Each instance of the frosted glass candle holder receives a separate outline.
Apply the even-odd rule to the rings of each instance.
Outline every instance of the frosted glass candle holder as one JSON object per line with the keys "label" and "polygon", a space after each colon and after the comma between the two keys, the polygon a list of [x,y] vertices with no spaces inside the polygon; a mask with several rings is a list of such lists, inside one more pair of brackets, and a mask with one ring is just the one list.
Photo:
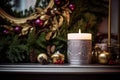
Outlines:
{"label": "frosted glass candle holder", "polygon": [[73,64],[78,65],[83,64],[87,64],[91,63],[91,59],[92,53],[91,55],[92,51],[92,40],[91,42],[92,38],[92,35],[89,33],[69,33],[68,36],[68,40],[67,44],[68,48],[67,51],[68,61],[69,63],[75,65]]}

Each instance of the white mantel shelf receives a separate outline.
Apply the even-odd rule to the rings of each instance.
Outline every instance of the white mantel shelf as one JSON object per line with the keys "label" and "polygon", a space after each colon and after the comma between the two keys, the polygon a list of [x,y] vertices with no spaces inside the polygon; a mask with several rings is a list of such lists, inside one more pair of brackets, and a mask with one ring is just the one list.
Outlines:
{"label": "white mantel shelf", "polygon": [[69,64],[63,65],[48,65],[32,64],[3,64],[5,65],[1,64],[3,65],[0,64],[0,73],[7,73],[5,72],[10,73],[8,72],[13,73],[34,73],[49,74],[97,74],[95,73],[99,74],[103,73],[107,74],[110,73],[114,74],[112,73],[118,73],[116,74],[120,73],[120,65],[67,65]]}

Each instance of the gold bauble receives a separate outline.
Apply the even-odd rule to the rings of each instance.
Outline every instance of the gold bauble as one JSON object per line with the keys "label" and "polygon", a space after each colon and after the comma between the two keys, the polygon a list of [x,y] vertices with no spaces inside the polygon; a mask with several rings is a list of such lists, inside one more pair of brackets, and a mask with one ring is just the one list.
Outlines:
{"label": "gold bauble", "polygon": [[[52,59],[52,63],[55,63],[55,64],[61,64],[64,63],[65,57],[63,54],[60,53],[58,50],[56,53],[53,54],[53,55],[51,56],[51,59]],[[61,62],[58,61],[61,61]],[[62,62],[62,63],[61,62]]]}
{"label": "gold bauble", "polygon": [[46,64],[48,62],[48,58],[46,54],[44,53],[42,53],[37,56],[37,61],[42,64]]}
{"label": "gold bauble", "polygon": [[109,55],[110,56],[108,52],[104,51],[100,54],[99,53],[98,60],[100,64],[107,64],[109,59]]}
{"label": "gold bauble", "polygon": [[94,48],[92,51],[92,63],[98,63],[98,59],[99,53],[100,55],[102,51],[101,48],[99,48],[96,44]]}

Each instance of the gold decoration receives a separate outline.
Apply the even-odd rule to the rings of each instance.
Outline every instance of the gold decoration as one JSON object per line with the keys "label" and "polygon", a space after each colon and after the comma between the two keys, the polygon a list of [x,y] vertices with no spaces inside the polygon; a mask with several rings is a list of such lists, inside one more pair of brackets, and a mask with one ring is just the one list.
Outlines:
{"label": "gold decoration", "polygon": [[55,45],[50,46],[49,44],[47,47],[47,53],[50,57],[55,51],[55,47],[56,49]]}
{"label": "gold decoration", "polygon": [[66,19],[67,21],[68,26],[69,25],[70,19],[70,10],[66,9],[63,13],[63,15]]}
{"label": "gold decoration", "polygon": [[63,23],[63,19],[64,20],[62,16],[60,16],[58,26],[59,29]]}
{"label": "gold decoration", "polygon": [[46,54],[44,53],[42,53],[37,56],[37,61],[41,64],[47,64],[48,62],[48,58]]}
{"label": "gold decoration", "polygon": [[100,54],[99,53],[98,60],[100,64],[107,64],[110,57],[110,54],[108,52],[104,51]]}
{"label": "gold decoration", "polygon": [[53,63],[56,64],[63,64],[65,59],[65,56],[58,51],[52,55],[51,58]]}
{"label": "gold decoration", "polygon": [[51,17],[50,16],[45,14],[39,17],[41,18],[39,19],[43,20],[47,20]]}
{"label": "gold decoration", "polygon": [[[36,8],[36,12],[35,12],[28,17],[24,18],[17,18],[12,16],[8,14],[3,10],[0,8],[0,15],[2,18],[7,20],[8,21],[14,26],[18,25],[22,27],[22,31],[20,35],[25,35],[29,32],[28,31],[31,27],[31,25],[27,22],[30,20],[36,19],[38,17],[42,18],[41,19],[45,20],[49,18],[49,16],[44,14],[46,13],[48,8],[52,8],[54,4],[54,0],[50,0],[50,3],[48,5],[44,10],[40,8]],[[42,17],[40,17],[40,16],[41,16]],[[11,27],[12,27],[12,26],[11,25]],[[10,29],[9,28],[9,30],[10,30]]]}
{"label": "gold decoration", "polygon": [[[24,18],[16,18],[12,16],[11,16],[5,12],[5,11],[0,8],[0,16],[5,19],[6,19],[12,23],[19,24],[27,23],[25,22],[28,20],[36,19],[38,16],[40,16],[41,12],[47,12],[48,7],[49,8],[52,8],[54,4],[54,0],[50,0],[50,1],[47,7],[43,10],[40,8],[36,8],[36,12],[31,15],[31,16]],[[38,14],[39,12],[39,15]]]}
{"label": "gold decoration", "polygon": [[98,59],[99,53],[100,55],[102,51],[101,48],[99,48],[96,44],[92,52],[92,63],[98,63]]}
{"label": "gold decoration", "polygon": [[[58,9],[57,11],[57,8],[53,8],[54,4],[54,0],[50,0],[49,4],[48,5],[45,9],[43,9],[39,7],[35,8],[35,12],[33,13],[29,16],[25,18],[17,18],[12,16],[8,14],[3,10],[0,8],[0,16],[4,19],[5,19],[11,23],[11,26],[5,25],[4,27],[8,29],[8,30],[12,30],[12,26],[18,26],[22,27],[21,34],[20,32],[19,36],[24,35],[25,35],[30,31],[28,30],[32,30],[31,28],[34,26],[30,24],[30,20],[31,21],[38,18],[44,21],[43,27],[44,27],[48,24],[50,24],[49,26],[50,30],[46,35],[46,40],[50,40],[51,38],[55,38],[57,34],[57,30],[62,26],[64,18],[63,19],[63,15],[66,19],[68,24],[69,24],[70,16],[70,12],[69,8],[66,7],[69,5],[69,0],[66,0],[67,3],[65,5],[61,6],[61,10],[62,8],[63,10],[61,13]],[[59,18],[57,18],[56,14],[58,14]],[[50,14],[46,14],[48,13],[49,10],[50,12]],[[48,22],[51,21],[50,23]]]}
{"label": "gold decoration", "polygon": [[56,47],[55,46],[54,44],[53,47],[52,45],[50,51],[51,49],[51,53],[54,53]]}
{"label": "gold decoration", "polygon": [[52,32],[48,32],[50,33],[47,33],[46,38],[46,40],[50,40],[51,36],[52,36]]}

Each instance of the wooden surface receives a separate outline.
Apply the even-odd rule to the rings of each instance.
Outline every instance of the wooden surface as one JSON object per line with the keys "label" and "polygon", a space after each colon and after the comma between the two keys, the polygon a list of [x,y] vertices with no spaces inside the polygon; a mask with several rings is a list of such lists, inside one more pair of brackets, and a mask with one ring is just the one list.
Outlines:
{"label": "wooden surface", "polygon": [[55,73],[62,73],[66,74],[64,73],[70,73],[68,74],[72,73],[76,73],[77,75],[77,73],[81,74],[88,73],[120,73],[120,66],[118,65],[66,65],[68,64],[64,65],[48,65],[32,64],[9,64],[9,65],[7,64],[5,65],[0,65],[0,72],[24,72],[22,73],[27,72],[42,73],[47,73],[45,74],[52,73],[50,74]]}
{"label": "wooden surface", "polygon": [[4,64],[0,65],[0,78],[6,79],[19,80],[110,80],[108,79],[113,80],[120,80],[120,66],[118,65],[67,65],[69,64],[63,65],[48,65],[32,64],[11,64],[7,65],[9,64],[3,65]]}

